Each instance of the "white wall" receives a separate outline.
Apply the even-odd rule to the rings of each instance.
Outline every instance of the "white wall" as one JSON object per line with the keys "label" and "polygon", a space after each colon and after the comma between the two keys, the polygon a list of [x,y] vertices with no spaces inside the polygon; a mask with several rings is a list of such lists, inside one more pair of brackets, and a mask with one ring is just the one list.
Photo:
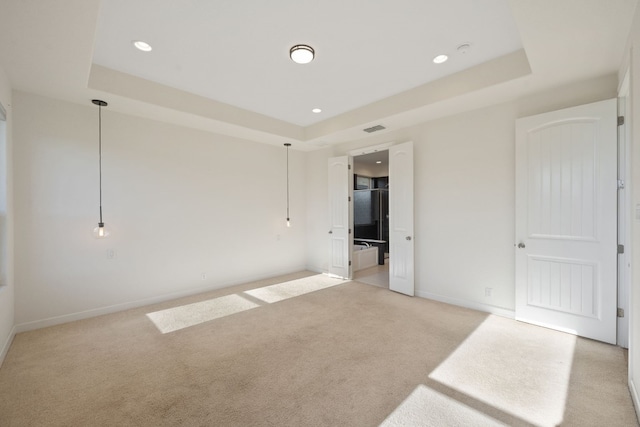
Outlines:
{"label": "white wall", "polygon": [[12,144],[11,131],[12,127],[11,88],[4,71],[0,67],[0,101],[7,113],[7,119],[5,123],[0,124],[0,131],[4,133],[4,140],[0,142],[0,173],[2,177],[0,181],[0,225],[0,358],[0,365],[8,349],[14,334],[14,300],[13,267],[12,262],[13,258],[12,201],[12,188],[11,166]]}
{"label": "white wall", "polygon": [[[616,97],[617,76],[612,75],[560,88],[525,99],[434,121],[418,126],[307,154],[309,246],[309,269],[326,272],[328,251],[327,234],[327,157],[341,155],[355,148],[369,146],[391,141],[399,142],[414,141],[415,223],[415,273],[417,295],[512,316],[515,307],[514,258],[515,150],[515,118]],[[492,297],[485,297],[485,287],[493,288]]]}
{"label": "white wall", "polygon": [[[112,236],[103,240],[93,239],[91,232],[98,222],[98,109],[88,99],[86,105],[79,105],[14,91],[14,137],[16,265],[16,322],[21,330],[52,324],[125,308],[147,302],[303,269],[305,265],[305,191],[304,155],[293,148],[290,152],[291,206],[292,228],[286,229],[286,149],[221,136],[121,114],[103,108],[103,194],[104,222],[114,230]],[[115,250],[116,259],[107,259],[108,250]]]}

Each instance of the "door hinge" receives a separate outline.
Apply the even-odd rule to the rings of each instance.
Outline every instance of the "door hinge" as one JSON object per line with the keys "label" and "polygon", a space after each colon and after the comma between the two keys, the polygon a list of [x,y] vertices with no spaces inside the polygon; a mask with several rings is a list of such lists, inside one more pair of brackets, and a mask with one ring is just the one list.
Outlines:
{"label": "door hinge", "polygon": [[617,125],[620,126],[624,125],[625,121],[625,120],[624,116],[618,116],[617,119]]}
{"label": "door hinge", "polygon": [[351,266],[352,265],[352,261],[350,260],[349,259],[349,264],[347,265]]}
{"label": "door hinge", "polygon": [[625,182],[622,180],[617,180],[617,185],[618,189],[624,189],[625,187]]}
{"label": "door hinge", "polygon": [[351,196],[348,196],[348,202],[351,202]]}
{"label": "door hinge", "polygon": [[617,308],[617,317],[622,318],[624,318],[624,309],[622,308]]}
{"label": "door hinge", "polygon": [[351,234],[351,231],[353,230],[349,229],[348,232],[348,234]]}
{"label": "door hinge", "polygon": [[351,170],[351,164],[348,164],[348,170]]}
{"label": "door hinge", "polygon": [[617,253],[620,254],[624,254],[624,246],[625,245],[619,244],[617,246]]}

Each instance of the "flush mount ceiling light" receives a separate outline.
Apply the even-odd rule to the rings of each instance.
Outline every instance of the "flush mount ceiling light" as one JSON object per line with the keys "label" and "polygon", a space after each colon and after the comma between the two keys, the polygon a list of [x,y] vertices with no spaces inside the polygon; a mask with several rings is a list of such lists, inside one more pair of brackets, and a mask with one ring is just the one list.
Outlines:
{"label": "flush mount ceiling light", "polygon": [[316,113],[320,113],[323,111],[319,108],[316,108],[312,109],[312,112],[318,114]]}
{"label": "flush mount ceiling light", "polygon": [[299,64],[306,64],[310,62],[314,59],[315,52],[314,49],[307,45],[294,45],[290,50],[290,58],[295,62]]}
{"label": "flush mount ceiling light", "polygon": [[101,108],[108,106],[107,102],[95,99],[91,102],[99,107],[99,133],[98,137],[99,167],[99,222],[97,227],[93,231],[94,237],[101,239],[106,237],[110,234],[103,221],[102,208],[102,153],[101,130]]}
{"label": "flush mount ceiling light", "polygon": [[134,41],[133,44],[135,47],[141,51],[146,52],[150,52],[152,49],[151,45],[143,41]]}
{"label": "flush mount ceiling light", "polygon": [[433,61],[434,63],[439,64],[446,62],[448,60],[448,56],[446,55],[442,54],[437,56],[433,59]]}

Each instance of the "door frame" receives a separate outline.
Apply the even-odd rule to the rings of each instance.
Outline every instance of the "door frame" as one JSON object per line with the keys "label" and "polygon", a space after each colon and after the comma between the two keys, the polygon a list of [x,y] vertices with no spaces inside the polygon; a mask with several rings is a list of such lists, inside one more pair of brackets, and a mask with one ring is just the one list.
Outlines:
{"label": "door frame", "polygon": [[[381,151],[389,151],[391,147],[412,141],[411,140],[400,143],[393,141],[351,150],[346,153],[352,158],[354,163],[357,156],[368,154]],[[411,276],[414,282],[413,286],[414,294],[415,296],[415,259],[411,265],[412,269]],[[353,185],[349,185],[349,194],[350,200],[354,200]],[[351,230],[355,230],[353,221],[355,220],[352,214],[350,226]],[[391,282],[391,278],[392,270],[390,265],[388,276],[389,282]],[[392,199],[391,196],[392,188],[390,185],[389,192],[390,193],[389,200],[390,204]],[[393,262],[393,254],[390,252],[389,263]],[[413,236],[415,236],[415,220],[414,218],[413,232]],[[415,209],[415,193],[414,191],[413,202],[414,202],[413,209]],[[391,170],[389,167],[389,179],[391,182]],[[350,279],[354,278],[352,269],[350,273],[351,274]],[[413,174],[411,179],[415,182],[415,174]],[[351,243],[353,243],[354,233],[351,236]],[[414,254],[415,252],[415,245],[414,247]]]}
{"label": "door frame", "polygon": [[618,116],[624,117],[624,122],[618,126],[618,180],[622,181],[624,188],[618,188],[618,244],[624,246],[624,253],[618,255],[618,276],[617,280],[618,294],[617,299],[618,307],[624,311],[624,316],[617,319],[617,345],[625,348],[629,348],[630,314],[631,268],[631,234],[630,229],[631,219],[630,215],[631,197],[631,192],[629,187],[631,183],[630,152],[630,122],[631,118],[629,70],[627,70],[618,91]]}

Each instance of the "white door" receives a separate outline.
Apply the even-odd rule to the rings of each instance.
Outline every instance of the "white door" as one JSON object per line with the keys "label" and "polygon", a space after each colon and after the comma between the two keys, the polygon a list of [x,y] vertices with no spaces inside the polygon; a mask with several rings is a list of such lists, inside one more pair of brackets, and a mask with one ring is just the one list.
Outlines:
{"label": "white door", "polygon": [[617,256],[616,221],[617,182],[616,99],[591,104],[519,119],[516,126],[516,319],[543,326],[614,344],[616,340],[616,260]]}
{"label": "white door", "polygon": [[389,289],[394,291],[413,296],[415,291],[414,284],[414,250],[413,189],[413,142],[409,142],[389,147],[389,245],[390,249],[389,266]]}
{"label": "white door", "polygon": [[347,279],[351,279],[351,262],[352,242],[350,226],[353,212],[349,189],[353,187],[353,175],[351,169],[351,156],[343,156],[328,159],[328,170],[329,182],[328,186],[329,200],[329,258],[328,275]]}

